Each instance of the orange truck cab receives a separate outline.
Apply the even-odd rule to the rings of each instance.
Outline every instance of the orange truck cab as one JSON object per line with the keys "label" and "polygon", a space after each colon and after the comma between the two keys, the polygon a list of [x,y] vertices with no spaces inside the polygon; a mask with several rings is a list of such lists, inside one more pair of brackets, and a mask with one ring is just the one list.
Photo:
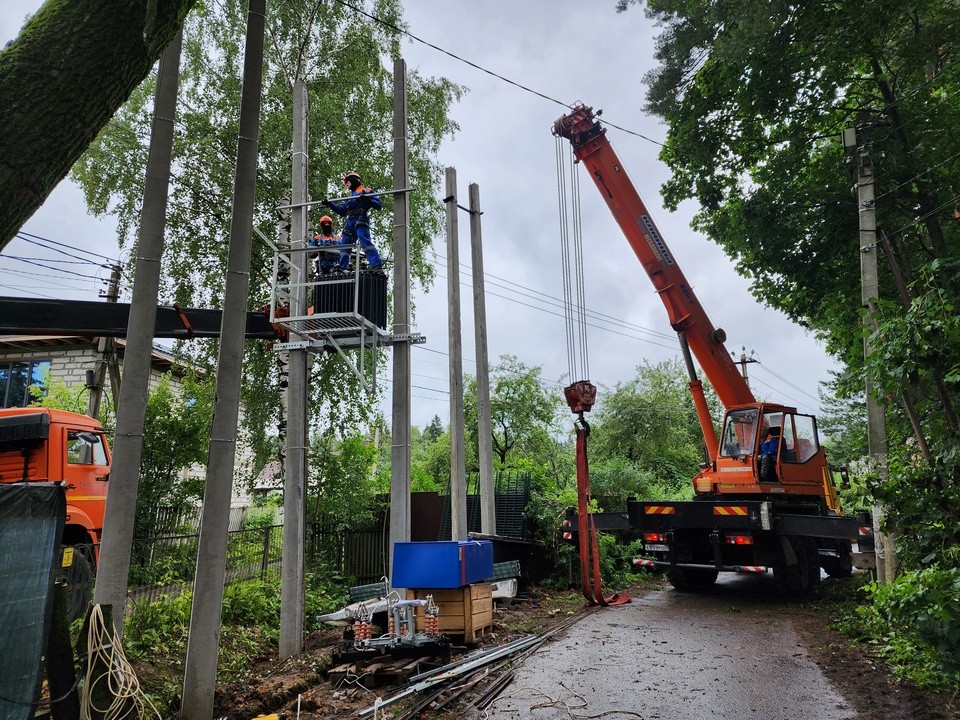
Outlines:
{"label": "orange truck cab", "polygon": [[92,571],[98,559],[110,469],[111,456],[105,432],[96,419],[66,411],[40,407],[0,409],[0,483],[36,482],[61,482],[67,485],[66,499],[67,503],[63,542],[66,552],[63,563],[78,584],[92,580]]}

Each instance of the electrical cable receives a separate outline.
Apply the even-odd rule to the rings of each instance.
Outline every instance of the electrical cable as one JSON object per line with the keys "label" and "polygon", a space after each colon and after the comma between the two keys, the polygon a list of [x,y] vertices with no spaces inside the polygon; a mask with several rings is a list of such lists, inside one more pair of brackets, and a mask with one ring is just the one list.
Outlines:
{"label": "electrical cable", "polygon": [[958,152],[953,155],[927,168],[921,172],[906,180],[900,183],[891,189],[879,195],[875,196],[874,201],[879,200],[895,192],[904,186],[913,182],[940,166],[960,156],[960,152]]}
{"label": "electrical cable", "polygon": [[92,279],[95,280],[102,280],[99,277],[62,268],[52,267],[41,263],[19,258],[10,258],[12,259],[16,259],[27,264],[43,268],[50,271],[63,273],[79,277]]}
{"label": "electrical cable", "polygon": [[30,233],[21,230],[17,235],[22,236],[21,239],[30,242],[27,238],[33,238],[50,244],[55,245],[102,258],[114,264],[118,264],[119,260],[115,258],[57,241]]}
{"label": "electrical cable", "polygon": [[[568,109],[573,108],[571,104],[562,101],[497,73],[441,47],[429,42],[394,24],[384,20],[344,0],[334,0],[339,4],[349,8],[386,27],[413,40],[444,54],[454,59],[526,92]],[[662,147],[666,147],[666,145],[642,134],[620,126],[605,120],[604,124]]]}
{"label": "electrical cable", "polygon": [[[486,284],[495,287],[535,300],[547,300],[547,304],[563,309],[564,305],[562,300],[542,291],[533,289],[488,273],[484,272],[484,278],[495,278],[522,289],[517,290],[488,280]],[[649,334],[660,339],[671,341],[675,340],[675,337],[616,317],[593,310],[587,309],[585,314],[593,319],[613,325],[620,326],[625,329]],[[472,280],[472,274],[461,264],[461,275]],[[446,267],[445,261],[435,258],[434,262],[442,268]],[[488,292],[488,294],[505,299],[512,300],[508,297]],[[471,288],[472,284],[468,282],[463,284],[466,288]],[[673,347],[676,345],[672,344],[664,347]]]}
{"label": "electrical cable", "polygon": [[0,284],[0,287],[18,291],[19,292],[26,292],[32,295],[44,298],[51,299],[57,299],[56,297],[18,286],[7,285],[5,284]]}
{"label": "electrical cable", "polygon": [[[588,323],[588,327],[590,327],[612,333],[622,337],[647,343],[647,344],[672,350],[676,350],[678,346],[659,343],[644,337],[641,337],[592,323]],[[488,291],[485,293],[489,296],[500,298],[553,316],[565,318],[565,315],[559,312],[554,312],[544,307],[523,302],[515,298]],[[600,321],[614,324],[614,321],[602,320]]]}
{"label": "electrical cable", "polygon": [[[138,718],[143,718],[148,708],[158,720],[164,719],[150,700],[142,691],[134,671],[126,658],[119,638],[114,628],[106,624],[101,605],[93,604],[88,618],[87,647],[89,655],[80,699],[81,705],[81,719],[86,720],[96,715],[104,720],[122,720],[129,717],[132,709]],[[113,699],[107,708],[96,707],[92,696],[94,687],[101,686],[106,683],[107,692]],[[100,667],[107,667],[100,675],[94,675]]]}

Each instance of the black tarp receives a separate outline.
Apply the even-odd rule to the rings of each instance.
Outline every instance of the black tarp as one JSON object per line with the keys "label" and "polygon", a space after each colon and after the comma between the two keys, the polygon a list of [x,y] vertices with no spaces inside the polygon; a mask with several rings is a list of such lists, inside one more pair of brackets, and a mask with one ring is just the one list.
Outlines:
{"label": "black tarp", "polygon": [[36,699],[41,677],[41,659],[45,652],[50,623],[53,586],[58,568],[59,553],[66,511],[65,489],[57,483],[30,483],[0,484],[0,720],[26,720],[34,715],[31,705]]}

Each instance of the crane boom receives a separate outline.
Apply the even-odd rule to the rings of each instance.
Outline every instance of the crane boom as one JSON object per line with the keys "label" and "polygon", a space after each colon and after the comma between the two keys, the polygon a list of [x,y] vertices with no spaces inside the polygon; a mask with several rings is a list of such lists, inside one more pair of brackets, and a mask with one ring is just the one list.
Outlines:
{"label": "crane boom", "polygon": [[724,344],[725,334],[722,329],[714,327],[654,222],[643,201],[634,187],[611,145],[592,108],[578,104],[572,112],[558,119],[554,125],[553,134],[571,140],[576,158],[586,167],[664,304],[672,327],[684,338],[725,408],[757,402]]}

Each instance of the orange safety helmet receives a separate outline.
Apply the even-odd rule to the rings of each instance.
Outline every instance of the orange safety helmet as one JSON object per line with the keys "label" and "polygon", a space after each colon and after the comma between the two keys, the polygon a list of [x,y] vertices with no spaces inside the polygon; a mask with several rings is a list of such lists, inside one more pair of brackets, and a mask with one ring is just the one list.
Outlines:
{"label": "orange safety helmet", "polygon": [[333,221],[331,217],[327,215],[324,215],[319,219],[318,224],[320,225],[327,224],[331,224],[332,226]]}
{"label": "orange safety helmet", "polygon": [[350,171],[344,176],[343,181],[345,185],[349,185],[350,178],[355,178],[359,184],[362,180],[360,175],[355,171]]}

